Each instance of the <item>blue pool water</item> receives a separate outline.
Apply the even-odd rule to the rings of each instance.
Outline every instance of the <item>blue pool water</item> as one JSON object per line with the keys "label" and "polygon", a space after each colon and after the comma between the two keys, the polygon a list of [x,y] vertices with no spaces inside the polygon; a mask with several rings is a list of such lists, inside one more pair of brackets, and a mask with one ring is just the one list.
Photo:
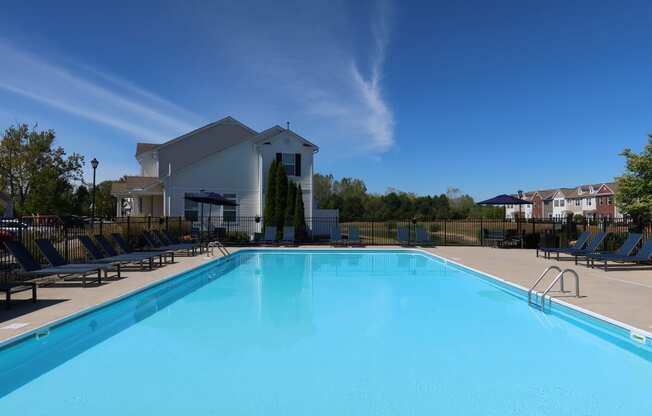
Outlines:
{"label": "blue pool water", "polygon": [[652,414],[652,354],[606,324],[561,312],[562,306],[552,305],[552,313],[544,314],[527,306],[521,295],[468,270],[415,251],[278,251],[243,251],[228,262],[213,263],[52,329],[48,336],[26,340],[0,350],[0,415],[330,415],[597,415]]}

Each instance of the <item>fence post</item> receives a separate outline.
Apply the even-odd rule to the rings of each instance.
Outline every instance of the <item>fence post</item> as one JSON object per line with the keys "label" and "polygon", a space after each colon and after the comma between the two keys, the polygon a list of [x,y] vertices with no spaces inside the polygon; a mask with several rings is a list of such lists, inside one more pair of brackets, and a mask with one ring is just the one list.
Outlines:
{"label": "fence post", "polygon": [[126,235],[127,244],[129,247],[131,243],[130,240],[130,234],[131,236],[130,229],[130,216],[125,217],[127,218]]}
{"label": "fence post", "polygon": [[149,216],[147,218],[147,229],[150,230],[151,230],[151,218],[153,217]]}
{"label": "fence post", "polygon": [[480,221],[480,242],[481,247],[484,247],[484,232],[483,223],[483,219],[481,216]]}
{"label": "fence post", "polygon": [[[100,219],[100,223],[99,232],[100,235],[103,235],[103,219]],[[95,231],[93,230],[92,230],[93,232]]]}
{"label": "fence post", "polygon": [[165,228],[166,232],[169,232],[169,221],[168,223],[169,218],[167,215],[165,218]]}
{"label": "fence post", "polygon": [[70,262],[69,251],[69,244],[68,237],[67,226],[64,222],[63,227],[64,248],[64,258],[68,264]]}
{"label": "fence post", "polygon": [[445,219],[443,220],[444,224],[444,246],[448,245],[447,244],[447,220]]}

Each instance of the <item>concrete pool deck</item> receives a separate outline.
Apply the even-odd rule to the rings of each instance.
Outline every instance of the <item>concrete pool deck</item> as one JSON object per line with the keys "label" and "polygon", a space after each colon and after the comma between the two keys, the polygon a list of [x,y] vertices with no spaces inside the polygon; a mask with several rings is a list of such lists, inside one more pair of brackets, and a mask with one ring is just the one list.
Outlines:
{"label": "concrete pool deck", "polygon": [[[501,278],[524,287],[530,287],[541,272],[549,265],[555,265],[576,270],[580,276],[581,298],[573,298],[574,284],[571,278],[567,282],[565,295],[555,291],[553,295],[569,303],[652,333],[652,267],[637,269],[626,268],[605,272],[599,269],[589,269],[580,265],[576,267],[572,261],[559,262],[535,257],[535,250],[500,249],[481,247],[455,247],[449,246],[424,249],[434,254]],[[28,301],[30,293],[24,292],[14,295],[14,299],[23,301],[15,302],[10,310],[0,307],[0,342],[28,332],[83,310],[114,299],[208,262],[219,257],[217,251],[214,258],[202,254],[194,257],[177,257],[177,263],[145,272],[126,270],[120,280],[109,280],[101,286],[95,286],[91,283],[84,289],[77,280],[59,283],[55,286],[38,288],[38,302],[34,304]]]}

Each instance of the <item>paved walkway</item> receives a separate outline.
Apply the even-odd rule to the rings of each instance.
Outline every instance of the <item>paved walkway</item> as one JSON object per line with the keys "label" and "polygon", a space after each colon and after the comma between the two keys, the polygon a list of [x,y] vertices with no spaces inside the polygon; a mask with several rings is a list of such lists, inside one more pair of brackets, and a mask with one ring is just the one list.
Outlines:
{"label": "paved walkway", "polygon": [[[580,273],[582,298],[576,300],[571,293],[557,294],[568,302],[647,331],[652,331],[652,267],[635,270],[628,268],[606,272],[574,265],[572,261],[558,262],[535,257],[534,250],[484,248],[480,247],[437,247],[428,250],[438,255],[499,277],[528,288],[538,276],[548,265],[557,264],[562,268],[569,267]],[[96,286],[81,287],[80,281],[71,281],[48,287],[39,288],[39,300],[35,305],[30,302],[16,302],[10,311],[0,308],[0,342],[82,310],[118,297],[202,264],[217,257],[217,251],[215,257],[209,258],[202,254],[192,257],[177,257],[177,262],[149,272],[125,271],[123,279]],[[25,292],[14,295],[16,299],[28,299],[30,294]],[[567,283],[567,289],[574,289],[572,280]]]}
{"label": "paved walkway", "polygon": [[[539,275],[548,265],[556,265],[563,269],[570,268],[576,271],[580,277],[580,293],[582,297],[578,299],[574,297],[574,279],[566,279],[566,290],[572,292],[564,294],[556,293],[554,295],[570,303],[652,333],[652,266],[633,267],[625,266],[608,270],[586,268],[582,265],[575,266],[574,261],[560,261],[537,258],[534,250],[488,248],[484,247],[448,247],[427,249],[433,253],[528,288],[532,285]],[[547,281],[553,278],[552,271]]]}

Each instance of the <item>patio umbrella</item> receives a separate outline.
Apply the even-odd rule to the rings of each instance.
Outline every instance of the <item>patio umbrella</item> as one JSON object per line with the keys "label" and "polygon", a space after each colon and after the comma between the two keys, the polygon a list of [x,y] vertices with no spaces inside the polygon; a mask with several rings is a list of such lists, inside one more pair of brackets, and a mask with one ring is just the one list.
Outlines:
{"label": "patio umbrella", "polygon": [[[509,205],[532,205],[532,202],[510,195],[502,194],[495,197],[476,203],[479,205],[500,205],[504,206]],[[520,228],[520,215],[517,223],[519,236],[521,231]],[[523,246],[523,240],[521,237],[521,249]],[[505,217],[506,215],[506,208],[505,210]],[[503,228],[504,230],[504,223]]]}
{"label": "patio umbrella", "polygon": [[203,208],[204,204],[209,204],[209,229],[211,222],[212,206],[235,206],[239,205],[235,202],[226,198],[222,195],[217,193],[201,191],[197,193],[190,193],[185,195],[184,199],[196,202],[202,204],[201,227],[200,229],[203,229]]}
{"label": "patio umbrella", "polygon": [[506,194],[502,194],[495,197],[476,203],[479,205],[521,205],[532,204],[532,202],[528,201]]}

